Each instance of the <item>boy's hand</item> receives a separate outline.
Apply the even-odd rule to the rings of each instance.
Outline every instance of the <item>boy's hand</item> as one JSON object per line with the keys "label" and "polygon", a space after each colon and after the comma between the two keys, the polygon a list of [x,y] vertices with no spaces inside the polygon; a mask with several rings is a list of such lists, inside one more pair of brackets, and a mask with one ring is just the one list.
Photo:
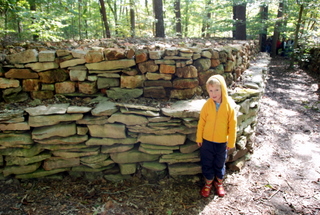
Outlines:
{"label": "boy's hand", "polygon": [[197,142],[198,147],[201,147],[202,146],[202,142]]}
{"label": "boy's hand", "polygon": [[230,150],[233,148],[228,147],[225,149]]}

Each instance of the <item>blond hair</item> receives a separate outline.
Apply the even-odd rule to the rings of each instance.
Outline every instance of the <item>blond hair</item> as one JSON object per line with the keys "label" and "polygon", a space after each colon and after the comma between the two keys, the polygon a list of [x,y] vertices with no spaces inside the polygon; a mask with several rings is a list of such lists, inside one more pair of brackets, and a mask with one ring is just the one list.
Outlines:
{"label": "blond hair", "polygon": [[213,76],[212,76],[207,80],[206,85],[206,87],[216,85],[221,86],[221,84],[219,80]]}

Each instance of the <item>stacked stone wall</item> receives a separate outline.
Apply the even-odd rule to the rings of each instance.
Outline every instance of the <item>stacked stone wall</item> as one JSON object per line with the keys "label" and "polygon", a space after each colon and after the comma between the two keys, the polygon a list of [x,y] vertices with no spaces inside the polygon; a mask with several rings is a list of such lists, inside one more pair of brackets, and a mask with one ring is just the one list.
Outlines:
{"label": "stacked stone wall", "polygon": [[[259,65],[255,66],[253,59],[257,57],[258,45],[251,41],[217,48],[201,46],[192,46],[146,49],[126,49],[93,47],[86,50],[48,50],[30,49],[9,55],[2,55],[0,86],[2,97],[5,102],[21,102],[30,98],[42,100],[56,98],[60,95],[67,96],[93,96],[90,102],[97,105],[83,105],[79,106],[68,103],[49,104],[32,106],[22,109],[3,109],[0,113],[0,177],[35,178],[66,172],[76,175],[100,174],[111,180],[118,176],[124,177],[140,172],[146,177],[162,177],[166,175],[192,175],[201,173],[199,151],[195,141],[196,128],[200,110],[205,101],[205,80],[213,74],[223,74],[228,84],[241,83],[241,87],[230,88],[230,95],[238,105],[237,147],[229,152],[228,165],[232,170],[239,170],[242,166],[246,154],[252,150],[252,139],[259,109],[259,101],[264,88],[264,79],[267,68],[268,60],[255,60]],[[132,99],[138,99],[143,97],[159,101],[159,105],[150,105],[128,102]]]}

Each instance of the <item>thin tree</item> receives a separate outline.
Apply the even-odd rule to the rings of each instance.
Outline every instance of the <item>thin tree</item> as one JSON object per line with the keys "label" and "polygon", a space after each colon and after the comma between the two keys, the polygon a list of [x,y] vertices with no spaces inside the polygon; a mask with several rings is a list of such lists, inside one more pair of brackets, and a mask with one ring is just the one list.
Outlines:
{"label": "thin tree", "polygon": [[246,2],[242,2],[244,3],[233,5],[233,18],[235,23],[234,25],[233,38],[235,38],[237,40],[246,40]]}
{"label": "thin tree", "polygon": [[108,22],[106,14],[106,10],[104,0],[99,0],[101,8],[100,7],[100,11],[102,18],[105,30],[105,33],[107,38],[111,38],[111,36]]}
{"label": "thin tree", "polygon": [[261,33],[259,34],[260,50],[263,51],[261,52],[266,51],[267,31],[267,27],[266,22],[268,19],[268,5],[262,4],[260,7],[260,17],[261,21],[262,29]]}
{"label": "thin tree", "polygon": [[181,11],[180,0],[175,0],[174,7],[175,5],[175,9],[176,25],[176,36],[181,38],[182,37],[182,33],[181,18]]}
{"label": "thin tree", "polygon": [[211,6],[212,2],[213,1],[209,0],[206,3],[205,7],[206,15],[206,16],[203,21],[202,26],[202,30],[201,28],[202,33],[202,37],[207,37],[207,39],[210,35],[209,31],[210,27],[211,17]]}
{"label": "thin tree", "polygon": [[279,2],[278,12],[277,16],[277,20],[275,24],[273,37],[272,42],[272,46],[271,57],[275,57],[277,53],[277,42],[279,39],[280,33],[280,29],[282,24],[283,8],[283,1]]}
{"label": "thin tree", "polygon": [[131,37],[135,37],[135,15],[134,4],[134,0],[130,0],[130,25],[131,33]]}
{"label": "thin tree", "polygon": [[163,1],[161,0],[153,0],[153,7],[155,16],[155,20],[156,24],[155,25],[156,29],[155,30],[155,37],[160,37],[164,38],[165,36],[164,22],[163,15]]}
{"label": "thin tree", "polygon": [[188,0],[185,2],[185,6],[184,9],[185,7],[184,13],[185,15],[184,18],[185,16],[184,21],[184,37],[187,37],[188,35],[189,19],[190,18],[189,11],[189,0]]}
{"label": "thin tree", "polygon": [[[37,9],[35,0],[29,0],[30,10],[32,11],[36,11]],[[38,33],[34,33],[33,35],[33,39],[34,41],[38,41],[39,37],[39,34]],[[36,20],[36,18],[34,17],[32,17],[32,22],[33,24]]]}
{"label": "thin tree", "polygon": [[[115,35],[118,35],[118,29],[119,25],[118,23],[117,8],[117,1],[114,1],[113,3],[113,7],[110,0],[107,0],[107,3],[114,17],[115,27],[116,25],[115,31]],[[120,1],[120,6],[122,2],[123,1]]]}
{"label": "thin tree", "polygon": [[81,24],[82,20],[81,22],[81,17],[82,11],[81,13],[82,9],[82,0],[78,0],[78,13],[79,11],[78,20],[78,32],[80,40],[82,39],[81,31],[82,27],[81,27],[82,25]]}
{"label": "thin tree", "polygon": [[296,56],[296,52],[295,51],[297,48],[298,40],[298,36],[302,21],[302,16],[304,9],[304,5],[302,4],[300,4],[299,15],[298,20],[295,31],[295,35],[293,47],[293,52],[291,57],[290,64],[289,68],[293,68]]}

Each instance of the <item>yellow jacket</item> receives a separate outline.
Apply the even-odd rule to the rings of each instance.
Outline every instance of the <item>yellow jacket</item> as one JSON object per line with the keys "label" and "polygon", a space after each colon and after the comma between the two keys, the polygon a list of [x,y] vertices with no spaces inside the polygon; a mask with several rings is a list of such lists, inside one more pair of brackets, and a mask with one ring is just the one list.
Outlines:
{"label": "yellow jacket", "polygon": [[221,82],[222,102],[217,112],[216,110],[216,106],[214,101],[210,97],[203,106],[200,113],[200,117],[198,122],[197,135],[196,142],[203,142],[203,139],[213,142],[223,143],[227,141],[227,147],[231,148],[235,148],[236,134],[237,120],[235,110],[235,104],[233,100],[229,97],[228,97],[226,84],[224,78],[220,75],[213,76]]}

